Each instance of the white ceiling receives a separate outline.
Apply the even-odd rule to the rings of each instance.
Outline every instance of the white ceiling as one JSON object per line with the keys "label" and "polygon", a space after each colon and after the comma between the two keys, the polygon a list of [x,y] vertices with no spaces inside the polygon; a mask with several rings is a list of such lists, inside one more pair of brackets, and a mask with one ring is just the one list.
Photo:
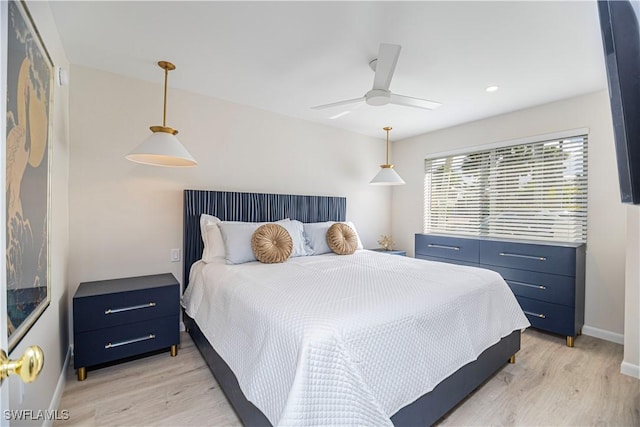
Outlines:
{"label": "white ceiling", "polygon": [[[607,88],[598,21],[596,2],[500,1],[321,2],[119,1],[53,1],[50,5],[70,63],[161,83],[164,72],[154,64],[159,60],[169,60],[178,66],[169,76],[170,86],[384,139],[383,126],[393,126],[392,139],[400,139],[446,127]],[[313,110],[309,107],[363,96],[372,86],[374,73],[368,66],[382,42],[403,46],[390,89],[395,93],[438,101],[444,106],[432,111],[389,105],[378,107],[364,105],[337,119],[328,119],[346,109]],[[496,93],[484,92],[489,84],[501,87]]]}

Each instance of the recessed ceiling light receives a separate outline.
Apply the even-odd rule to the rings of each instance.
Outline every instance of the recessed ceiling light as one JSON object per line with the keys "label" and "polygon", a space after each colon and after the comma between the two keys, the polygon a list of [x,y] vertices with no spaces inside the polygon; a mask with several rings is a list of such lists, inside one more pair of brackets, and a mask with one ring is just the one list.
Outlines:
{"label": "recessed ceiling light", "polygon": [[492,85],[494,86],[489,86],[485,89],[487,93],[488,92],[496,92],[499,88],[498,86]]}

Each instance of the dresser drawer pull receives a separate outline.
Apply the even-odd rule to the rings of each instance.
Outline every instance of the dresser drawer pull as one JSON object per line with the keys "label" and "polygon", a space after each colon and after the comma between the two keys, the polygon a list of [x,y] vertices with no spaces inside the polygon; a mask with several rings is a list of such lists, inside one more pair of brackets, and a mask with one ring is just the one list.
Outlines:
{"label": "dresser drawer pull", "polygon": [[523,258],[528,259],[532,259],[542,261],[546,261],[547,259],[546,257],[534,256],[518,254],[506,253],[503,252],[499,253],[500,256],[511,257]]}
{"label": "dresser drawer pull", "polygon": [[456,246],[452,246],[433,244],[428,244],[427,246],[431,248],[446,249],[450,250],[454,250],[459,251],[460,249],[460,248]]}
{"label": "dresser drawer pull", "polygon": [[155,338],[155,334],[150,334],[145,336],[128,340],[114,343],[109,342],[109,343],[105,345],[105,349],[108,349],[131,344],[143,341],[150,340]]}
{"label": "dresser drawer pull", "polygon": [[543,314],[530,312],[528,311],[523,311],[525,314],[540,318],[541,318],[543,319],[547,317]]}
{"label": "dresser drawer pull", "polygon": [[129,311],[146,308],[151,308],[156,306],[156,302],[148,302],[150,303],[133,306],[113,309],[110,308],[104,311],[104,314],[107,315],[112,314]]}
{"label": "dresser drawer pull", "polygon": [[509,280],[506,282],[513,284],[519,285],[521,286],[535,288],[541,290],[546,290],[547,288],[546,286],[540,285],[534,285],[526,283],[515,281]]}

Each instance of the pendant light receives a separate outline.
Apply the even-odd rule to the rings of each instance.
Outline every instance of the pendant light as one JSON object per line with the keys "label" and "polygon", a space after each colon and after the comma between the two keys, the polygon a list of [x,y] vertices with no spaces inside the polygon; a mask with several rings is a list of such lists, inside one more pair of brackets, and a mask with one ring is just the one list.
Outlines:
{"label": "pendant light", "polygon": [[387,163],[380,165],[381,169],[375,177],[370,181],[370,185],[401,185],[405,184],[405,182],[394,169],[394,165],[389,164],[389,131],[393,129],[390,127],[385,127],[382,129],[386,131],[386,162]]}
{"label": "pendant light", "polygon": [[175,136],[179,131],[166,126],[167,86],[168,72],[176,68],[174,64],[166,61],[159,61],[158,66],[165,70],[164,91],[164,99],[163,122],[162,126],[151,126],[150,129],[153,133],[147,138],[134,150],[127,155],[126,159],[135,162],[149,165],[171,167],[189,167],[196,166],[197,162]]}

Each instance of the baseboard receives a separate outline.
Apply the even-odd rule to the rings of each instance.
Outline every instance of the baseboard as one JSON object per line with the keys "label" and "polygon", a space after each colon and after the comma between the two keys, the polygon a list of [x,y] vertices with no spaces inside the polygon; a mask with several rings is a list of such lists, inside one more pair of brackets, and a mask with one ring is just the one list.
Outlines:
{"label": "baseboard", "polygon": [[[68,366],[70,362],[72,353],[72,347],[70,346],[67,351],[60,375],[49,406],[49,412],[50,414],[54,413],[58,410],[64,390],[66,383],[66,377]],[[45,419],[42,425],[44,427],[52,427],[54,420],[52,419]]]}
{"label": "baseboard", "polygon": [[583,334],[601,339],[619,344],[624,345],[624,335],[605,330],[590,326],[584,325],[582,329]]}
{"label": "baseboard", "polygon": [[[582,330],[583,334],[619,344],[624,345],[624,335],[601,329],[585,325]],[[625,375],[640,379],[640,366],[623,361],[620,368],[620,372]]]}
{"label": "baseboard", "polygon": [[634,365],[630,363],[622,361],[621,365],[620,372],[625,375],[640,379],[640,366],[638,365]]}

